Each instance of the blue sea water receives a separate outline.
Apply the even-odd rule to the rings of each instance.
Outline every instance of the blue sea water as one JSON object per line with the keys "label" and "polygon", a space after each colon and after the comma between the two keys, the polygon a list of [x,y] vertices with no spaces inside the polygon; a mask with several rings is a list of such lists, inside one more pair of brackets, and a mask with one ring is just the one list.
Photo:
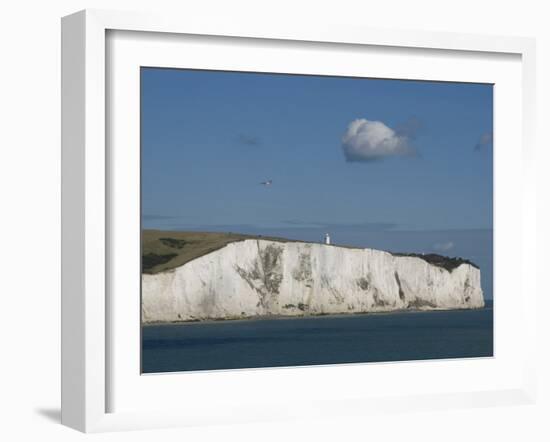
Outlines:
{"label": "blue sea water", "polygon": [[149,373],[245,368],[316,365],[327,364],[458,358],[489,357],[493,355],[493,302],[488,300],[485,308],[477,310],[427,311],[292,318],[208,322],[171,325],[147,325],[142,328],[142,373]]}

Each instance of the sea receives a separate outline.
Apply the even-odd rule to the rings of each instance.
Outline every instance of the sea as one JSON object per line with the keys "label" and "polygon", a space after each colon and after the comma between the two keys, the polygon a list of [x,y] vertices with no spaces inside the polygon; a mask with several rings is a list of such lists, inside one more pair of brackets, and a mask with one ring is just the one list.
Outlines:
{"label": "sea", "polygon": [[142,330],[142,373],[156,373],[188,371],[297,366],[442,359],[493,357],[493,301],[486,301],[485,308],[474,310],[425,311],[406,311],[387,313],[362,314],[201,322],[161,325],[143,325]]}

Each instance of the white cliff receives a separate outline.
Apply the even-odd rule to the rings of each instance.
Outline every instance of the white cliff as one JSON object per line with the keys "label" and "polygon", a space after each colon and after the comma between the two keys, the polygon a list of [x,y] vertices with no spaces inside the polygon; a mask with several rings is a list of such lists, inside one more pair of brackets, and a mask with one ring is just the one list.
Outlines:
{"label": "white cliff", "polygon": [[420,257],[396,256],[380,250],[348,248],[314,243],[284,242],[250,239],[231,243],[220,249],[193,260],[179,267],[159,273],[142,275],[142,318],[145,323],[183,321],[209,319],[230,319],[274,315],[291,316],[389,311],[403,309],[459,309],[480,308],[484,306],[479,269],[465,262],[450,271],[429,263]]}

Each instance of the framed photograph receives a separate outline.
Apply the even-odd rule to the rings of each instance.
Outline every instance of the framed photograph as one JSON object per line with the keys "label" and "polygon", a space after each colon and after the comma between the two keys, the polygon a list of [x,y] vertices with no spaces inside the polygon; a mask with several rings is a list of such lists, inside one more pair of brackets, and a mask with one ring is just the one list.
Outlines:
{"label": "framed photograph", "polygon": [[408,409],[455,408],[533,402],[535,393],[534,360],[535,240],[533,156],[534,43],[531,39],[313,26],[297,29],[285,25],[238,23],[219,25],[197,20],[103,11],[85,11],[63,18],[63,130],[62,423],[85,432],[360,414]]}

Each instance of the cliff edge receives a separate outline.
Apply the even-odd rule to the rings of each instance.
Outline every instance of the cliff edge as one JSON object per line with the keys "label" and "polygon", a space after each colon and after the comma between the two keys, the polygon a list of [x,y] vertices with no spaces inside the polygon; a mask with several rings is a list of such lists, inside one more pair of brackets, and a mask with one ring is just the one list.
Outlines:
{"label": "cliff edge", "polygon": [[[142,274],[142,318],[144,323],[172,322],[217,319],[235,319],[278,315],[287,316],[379,312],[408,309],[425,310],[482,308],[484,303],[480,282],[480,271],[473,263],[455,258],[445,258],[438,255],[399,255],[379,250],[351,248],[313,243],[286,241],[279,239],[252,239],[240,234],[215,244],[200,248],[186,258],[176,251],[160,262],[155,264]],[[170,238],[163,238],[168,248],[185,248],[185,243],[170,242]]]}

